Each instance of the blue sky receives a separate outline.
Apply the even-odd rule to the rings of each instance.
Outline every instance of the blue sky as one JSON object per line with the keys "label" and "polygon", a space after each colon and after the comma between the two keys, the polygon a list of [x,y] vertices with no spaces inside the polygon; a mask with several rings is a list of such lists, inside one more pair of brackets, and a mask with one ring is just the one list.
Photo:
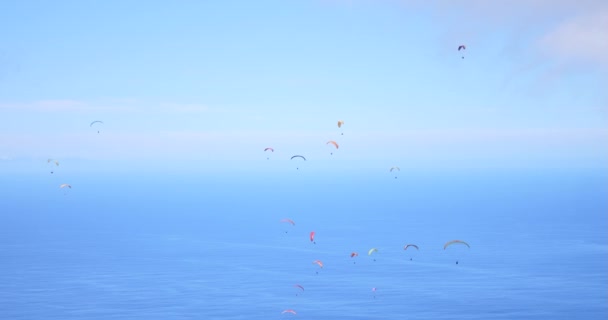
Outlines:
{"label": "blue sky", "polygon": [[[343,160],[341,166],[454,168],[469,167],[605,167],[608,162],[608,16],[608,5],[605,1],[517,0],[477,1],[367,1],[359,0],[229,1],[108,1],[98,2],[74,1],[2,1],[0,10],[0,163],[45,161],[49,157],[68,161],[105,161],[126,164],[174,164],[184,168],[200,167],[200,163],[232,166],[235,158],[265,165],[264,147],[273,146],[276,150],[272,160],[286,162],[292,154],[304,154],[312,161]],[[331,159],[325,141],[335,140],[342,146]],[[88,125],[94,120],[104,120],[99,133]],[[456,48],[461,44],[467,45],[463,60]],[[346,121],[341,131],[336,125],[339,119]]]}

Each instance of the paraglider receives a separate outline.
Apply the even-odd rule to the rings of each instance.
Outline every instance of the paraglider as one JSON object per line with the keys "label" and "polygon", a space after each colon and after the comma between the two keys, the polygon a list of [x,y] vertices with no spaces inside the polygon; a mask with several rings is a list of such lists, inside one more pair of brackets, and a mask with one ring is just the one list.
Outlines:
{"label": "paraglider", "polygon": [[283,311],[282,310],[282,314],[288,313],[297,314],[295,310],[291,309],[287,309]]}
{"label": "paraglider", "polygon": [[[290,160],[293,160],[295,158],[300,158],[304,160],[305,162],[306,160],[307,159],[303,156],[299,155],[295,155],[291,157]],[[299,170],[299,167],[297,167],[297,170]]]}
{"label": "paraglider", "polygon": [[[459,45],[458,48],[459,53],[461,50],[466,50],[466,46],[464,45]],[[461,58],[464,59],[464,52]]]}
{"label": "paraglider", "polygon": [[[357,257],[359,254],[356,252],[352,252],[350,255],[351,258]],[[356,264],[355,260],[354,262],[353,260],[353,264]]]}
{"label": "paraglider", "polygon": [[[323,268],[323,266],[324,266],[322,261],[318,260],[315,260],[311,263],[316,264],[321,268]],[[318,274],[318,271],[316,271],[316,274]]]}
{"label": "paraglider", "polygon": [[[268,147],[264,149],[264,153],[265,152],[269,151],[274,152],[274,149],[272,147]],[[269,160],[269,157],[267,157],[267,160]]]}
{"label": "paraglider", "polygon": [[[470,246],[467,242],[460,240],[453,240],[446,242],[444,245],[444,250],[449,246],[453,245],[454,244],[461,244],[466,245],[469,249],[470,247]],[[460,261],[456,260],[455,264],[459,264],[459,262]]]}
{"label": "paraglider", "polygon": [[[57,166],[59,166],[59,162],[57,160],[51,159],[49,158],[47,161],[48,164],[53,163]],[[49,173],[53,174],[54,172],[52,171]]]}
{"label": "paraglider", "polygon": [[[337,123],[338,128],[342,128],[341,127],[344,123],[344,121],[343,120],[339,120]],[[343,135],[343,133],[340,134]]]}
{"label": "paraglider", "polygon": [[316,244],[315,240],[314,242],[315,234],[316,234],[315,231],[311,231],[309,235],[310,241],[314,243],[312,244]]}
{"label": "paraglider", "polygon": [[[416,250],[419,250],[419,247],[417,245],[413,244],[408,244],[404,246],[404,250],[406,250],[410,247],[416,248]],[[410,258],[410,262],[412,260],[411,256]]]}
{"label": "paraglider", "polygon": [[[90,127],[93,127],[93,125],[99,123],[99,124],[103,124],[103,122],[98,120],[97,120],[95,121],[94,121],[90,123]],[[96,132],[99,133],[99,130]]]}
{"label": "paraglider", "polygon": [[[294,287],[299,288],[303,291],[305,291],[303,286],[299,285],[300,284],[295,284]],[[297,292],[296,295],[297,296],[298,296]]]}
{"label": "paraglider", "polygon": [[[339,147],[339,146],[335,141],[331,140],[326,143],[327,144],[332,144],[335,148],[336,149],[340,148]],[[329,154],[332,155],[333,155],[333,151],[332,153]]]}
{"label": "paraglider", "polygon": [[[390,168],[389,172],[393,172],[395,170],[400,171],[400,168],[398,166],[394,166]],[[397,179],[397,177],[395,174],[395,179]]]}
{"label": "paraglider", "polygon": [[[378,249],[376,248],[371,248],[368,252],[368,256],[371,256],[372,254],[373,253],[378,252]],[[373,261],[376,261],[376,259],[373,259]]]}
{"label": "paraglider", "polygon": [[[293,220],[285,218],[286,219],[281,219],[281,223],[288,223],[292,225],[293,226],[295,226],[295,222]],[[288,233],[288,231],[285,231],[285,233]]]}

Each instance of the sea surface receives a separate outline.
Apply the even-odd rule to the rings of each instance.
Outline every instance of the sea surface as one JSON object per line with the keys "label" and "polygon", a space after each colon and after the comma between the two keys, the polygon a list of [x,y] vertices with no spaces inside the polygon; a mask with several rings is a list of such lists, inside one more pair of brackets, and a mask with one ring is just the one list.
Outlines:
{"label": "sea surface", "polygon": [[[403,169],[397,175],[367,171],[334,175],[307,172],[304,167],[287,174],[225,173],[203,174],[77,174],[67,177],[46,172],[3,175],[1,180],[0,215],[0,319],[148,319],[600,319],[608,319],[608,174],[604,171],[523,170],[448,172],[409,172]],[[471,245],[455,244],[444,250],[443,244],[457,238]],[[58,189],[59,183],[71,183],[72,189]],[[420,249],[402,249],[407,244],[416,244]],[[280,220],[285,218],[293,219],[295,226]],[[290,308],[298,314],[281,313]],[[315,230],[314,243],[308,236]],[[323,268],[313,263],[321,259]],[[351,259],[351,251],[360,254]]]}

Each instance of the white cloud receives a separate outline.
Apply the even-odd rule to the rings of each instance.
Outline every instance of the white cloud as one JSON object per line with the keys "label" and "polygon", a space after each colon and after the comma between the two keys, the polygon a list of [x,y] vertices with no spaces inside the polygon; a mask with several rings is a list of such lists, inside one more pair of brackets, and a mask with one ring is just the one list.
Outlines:
{"label": "white cloud", "polygon": [[547,34],[540,40],[540,44],[545,54],[558,58],[564,62],[574,62],[589,63],[604,67],[608,67],[608,7],[600,11],[588,13],[569,20],[557,26],[554,30]]}

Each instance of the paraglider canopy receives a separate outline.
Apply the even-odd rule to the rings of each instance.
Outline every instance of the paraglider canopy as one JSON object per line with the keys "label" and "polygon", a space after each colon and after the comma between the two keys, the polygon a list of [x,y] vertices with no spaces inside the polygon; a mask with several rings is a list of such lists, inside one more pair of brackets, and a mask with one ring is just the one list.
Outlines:
{"label": "paraglider canopy", "polygon": [[464,241],[460,240],[453,240],[445,243],[443,249],[444,247],[444,251],[448,246],[455,244],[463,244],[470,248],[470,245]]}
{"label": "paraglider canopy", "polygon": [[413,244],[408,244],[404,246],[404,250],[407,250],[409,246],[410,247],[413,247],[417,249],[418,251],[419,249],[419,247],[417,245]]}
{"label": "paraglider canopy", "polygon": [[332,140],[329,141],[325,144],[332,144],[337,150],[339,147],[339,145],[337,144],[338,143]]}
{"label": "paraglider canopy", "polygon": [[285,223],[289,223],[295,226],[295,222],[293,220],[285,218],[286,219],[281,219],[281,222]]}

